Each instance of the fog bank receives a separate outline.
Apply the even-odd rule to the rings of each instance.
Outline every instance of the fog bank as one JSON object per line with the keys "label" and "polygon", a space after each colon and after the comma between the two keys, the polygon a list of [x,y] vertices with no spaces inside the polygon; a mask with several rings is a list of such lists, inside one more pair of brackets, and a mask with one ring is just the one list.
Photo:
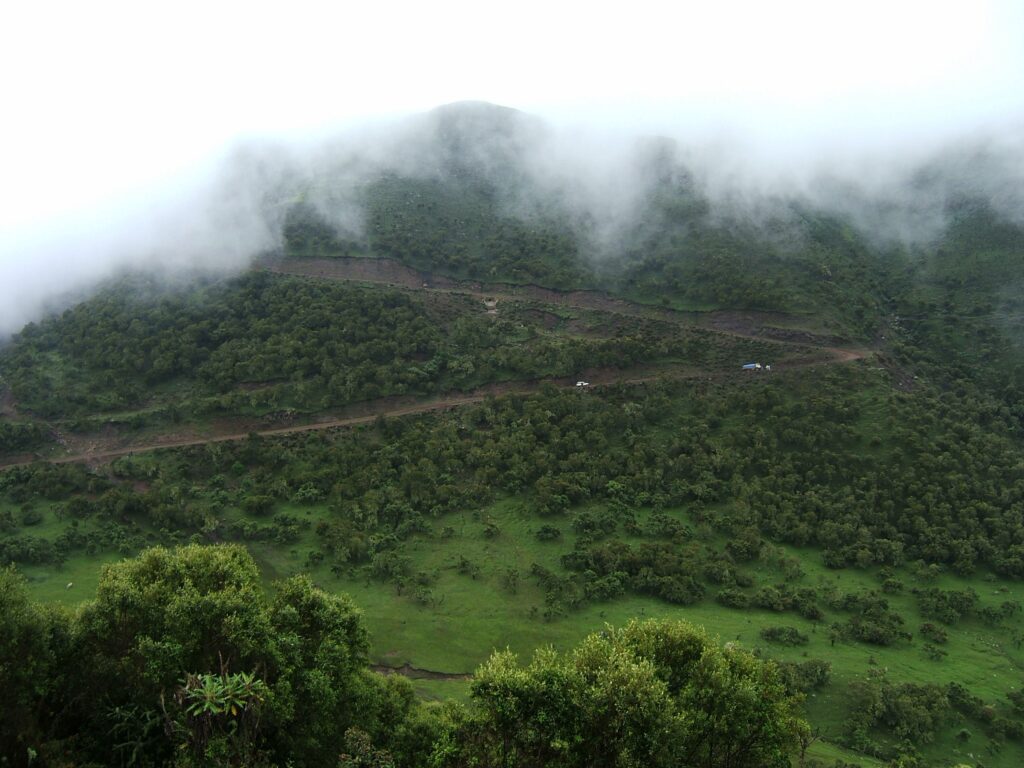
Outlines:
{"label": "fog bank", "polygon": [[880,137],[799,136],[795,126],[785,138],[739,126],[719,131],[709,124],[663,125],[661,135],[633,135],[612,120],[585,123],[557,116],[552,120],[485,103],[459,103],[412,116],[355,123],[322,131],[236,140],[187,169],[99,205],[0,233],[0,336],[15,332],[26,322],[69,303],[100,282],[127,269],[169,273],[229,273],[246,268],[255,256],[281,247],[281,225],[288,208],[299,199],[311,204],[347,239],[364,238],[364,188],[385,174],[440,181],[463,173],[487,181],[498,191],[503,211],[510,216],[564,215],[577,229],[586,251],[595,259],[613,259],[624,247],[655,188],[693,188],[722,218],[758,223],[783,215],[794,202],[843,215],[879,244],[922,244],[942,234],[952,201],[968,196],[988,201],[1000,215],[1024,225],[1024,122],[1014,114],[953,136],[946,125],[886,144]]}

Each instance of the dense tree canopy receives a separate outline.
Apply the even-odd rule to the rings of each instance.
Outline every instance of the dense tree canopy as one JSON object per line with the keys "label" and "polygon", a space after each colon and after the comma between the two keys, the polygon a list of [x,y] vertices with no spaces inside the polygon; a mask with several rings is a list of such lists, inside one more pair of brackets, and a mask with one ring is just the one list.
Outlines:
{"label": "dense tree canopy", "polygon": [[689,765],[728,768],[786,765],[805,726],[796,714],[797,699],[787,693],[775,666],[736,649],[723,649],[701,632],[681,623],[638,623],[590,637],[566,657],[543,651],[525,671],[506,654],[497,654],[476,674],[470,708],[427,709],[416,703],[406,682],[377,676],[367,669],[366,638],[358,612],[346,597],[328,595],[303,578],[289,579],[265,596],[254,561],[240,547],[185,547],[174,550],[154,549],[105,569],[95,597],[74,616],[47,612],[28,602],[19,579],[10,571],[0,572],[0,676],[8,704],[0,728],[7,764],[44,766],[74,764],[221,766],[316,766],[374,758],[380,766],[592,766]]}
{"label": "dense tree canopy", "polygon": [[572,653],[562,656],[550,650],[539,651],[524,669],[510,653],[497,653],[476,673],[472,693],[473,707],[457,728],[458,740],[448,747],[456,765],[515,765],[523,768],[661,766],[780,768],[787,766],[807,725],[796,715],[796,699],[786,693],[777,669],[734,647],[723,649],[702,632],[682,622],[633,622],[621,630],[609,628],[584,640]]}
{"label": "dense tree canopy", "polygon": [[[127,425],[143,426],[156,417],[174,421],[220,413],[274,412],[286,408],[316,410],[385,396],[469,389],[489,382],[550,376],[573,376],[583,369],[597,367],[623,368],[664,359],[711,365],[765,346],[739,338],[708,345],[705,332],[650,321],[620,322],[612,335],[551,334],[527,309],[497,317],[487,315],[481,302],[455,297],[426,300],[398,291],[255,273],[185,291],[162,291],[152,282],[124,281],[58,316],[26,327],[0,355],[0,368],[23,409],[43,417],[74,416],[93,428],[124,411]],[[24,449],[38,442],[46,431],[37,424],[0,419],[0,451]]]}

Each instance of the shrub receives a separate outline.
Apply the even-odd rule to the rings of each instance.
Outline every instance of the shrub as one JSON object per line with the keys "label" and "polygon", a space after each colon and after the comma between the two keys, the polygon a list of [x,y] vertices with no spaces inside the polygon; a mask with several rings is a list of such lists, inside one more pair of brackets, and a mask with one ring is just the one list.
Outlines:
{"label": "shrub", "polygon": [[775,626],[773,627],[764,627],[759,633],[762,638],[769,642],[790,646],[805,645],[809,643],[809,637],[793,627],[781,626]]}

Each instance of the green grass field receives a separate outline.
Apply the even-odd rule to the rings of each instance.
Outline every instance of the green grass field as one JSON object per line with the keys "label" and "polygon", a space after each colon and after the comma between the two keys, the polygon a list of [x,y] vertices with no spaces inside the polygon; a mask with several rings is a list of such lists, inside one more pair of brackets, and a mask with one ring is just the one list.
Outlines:
{"label": "green grass field", "polygon": [[[432,589],[439,603],[426,607],[395,593],[394,586],[364,579],[338,579],[327,573],[316,574],[323,585],[349,593],[362,607],[373,641],[373,654],[377,663],[454,673],[472,672],[492,650],[509,648],[526,658],[538,646],[549,644],[560,649],[570,648],[586,635],[607,624],[622,625],[634,617],[680,618],[705,627],[724,642],[735,641],[781,660],[827,659],[832,665],[832,681],[819,693],[810,695],[806,704],[811,721],[822,740],[811,753],[820,759],[855,758],[832,743],[842,734],[847,682],[882,669],[891,682],[959,682],[984,700],[999,700],[1024,680],[1024,652],[1014,646],[1013,633],[1023,625],[1019,617],[999,630],[969,619],[949,629],[948,656],[939,662],[926,658],[919,642],[911,646],[880,647],[854,642],[830,643],[825,627],[790,613],[781,614],[761,609],[738,610],[721,607],[708,598],[693,607],[675,607],[657,599],[628,596],[606,603],[592,604],[548,623],[539,617],[544,596],[526,575],[533,562],[557,569],[559,556],[571,549],[574,537],[566,525],[560,543],[540,543],[532,537],[536,522],[517,512],[515,503],[503,502],[486,513],[503,531],[496,539],[484,539],[482,524],[462,516],[438,522],[454,526],[458,534],[449,541],[419,540],[409,550],[414,559],[414,569],[439,572]],[[985,755],[985,765],[1015,767],[1024,757],[1017,745],[1009,744],[999,750],[977,731],[967,747],[954,739],[959,726],[951,722],[934,744],[923,749],[928,757]],[[829,571],[815,551],[778,547],[778,554],[798,558],[805,573],[797,584],[832,585],[846,592],[880,585],[873,571]],[[975,588],[984,604],[1024,598],[1022,585],[944,575],[931,585],[946,589]],[[786,648],[765,643],[758,635],[762,627],[791,625],[811,636],[809,646]],[[913,632],[924,621],[909,590],[915,583],[910,573],[900,572],[908,590],[889,599]],[[416,681],[429,697],[465,696],[465,681]],[[511,564],[525,575],[515,595],[501,585],[501,576]],[[777,569],[763,560],[752,567],[757,583],[781,580]],[[460,555],[480,564],[481,572],[476,579],[454,572]],[[278,562],[276,569],[287,568],[288,562]]]}
{"label": "green grass field", "polygon": [[[654,598],[627,595],[608,602],[588,604],[552,621],[543,620],[543,593],[528,574],[533,562],[558,571],[560,556],[571,550],[576,537],[566,520],[546,521],[564,531],[561,540],[540,543],[533,535],[540,524],[517,499],[504,499],[479,514],[455,514],[436,521],[435,530],[451,527],[453,536],[418,536],[405,544],[414,572],[428,575],[430,601],[417,601],[410,586],[400,595],[393,584],[372,579],[361,572],[338,576],[322,565],[309,569],[307,559],[316,546],[311,528],[286,547],[262,542],[249,544],[268,582],[296,573],[309,572],[327,590],[349,593],[361,608],[372,639],[372,662],[392,667],[411,666],[419,670],[452,674],[456,679],[415,679],[414,688],[425,700],[467,699],[470,683],[461,676],[472,672],[493,650],[509,648],[526,660],[535,648],[549,644],[565,651],[589,633],[639,617],[677,618],[701,625],[724,642],[735,642],[781,661],[826,660],[832,664],[831,682],[806,698],[807,715],[819,737],[808,754],[830,764],[838,759],[874,766],[882,764],[839,747],[846,710],[846,691],[850,682],[882,671],[889,682],[958,682],[986,701],[998,701],[1024,681],[1024,653],[1014,642],[1024,625],[1019,615],[997,628],[969,618],[948,628],[947,656],[938,662],[925,657],[920,640],[883,647],[841,640],[832,645],[826,626],[841,616],[829,609],[823,622],[812,622],[790,612],[780,613],[762,609],[731,609],[716,604],[710,594],[695,606],[679,607]],[[793,584],[848,592],[879,587],[876,569],[831,571],[823,566],[816,550],[772,546],[747,568],[757,584],[783,581],[779,558],[798,559],[803,574]],[[71,605],[89,596],[95,586],[101,563],[118,559],[116,553],[71,557],[59,571],[40,567],[23,567],[35,598]],[[998,746],[970,724],[973,735],[966,745],[954,737],[964,724],[953,719],[946,723],[933,744],[920,745],[922,753],[937,765],[979,757],[985,766],[1019,766],[1024,758],[1018,744],[1011,742]],[[981,576],[965,580],[945,573],[927,584],[945,589],[975,588],[983,605],[1024,598],[1024,586]],[[906,586],[902,594],[887,596],[913,633],[924,620],[909,590],[920,583],[907,568],[896,572]],[[790,648],[765,642],[758,634],[763,627],[793,626],[811,637],[808,645]],[[326,511],[316,507],[287,507],[284,511],[315,523]],[[516,568],[522,576],[514,593],[502,582],[507,569]],[[457,572],[461,557],[480,567],[475,577]],[[484,521],[495,524],[501,532],[491,539],[484,535]],[[709,545],[721,545],[719,537],[695,527]],[[669,513],[692,525],[683,509]]]}
{"label": "green grass field", "polygon": [[[410,559],[409,580],[402,586],[372,577],[368,567],[333,568],[322,559],[324,543],[315,530],[318,522],[338,520],[325,503],[301,504],[279,500],[259,517],[243,514],[236,501],[208,508],[221,526],[244,522],[265,528],[280,515],[300,521],[286,540],[247,540],[269,590],[276,579],[307,572],[327,591],[349,593],[362,610],[371,638],[371,662],[394,668],[409,666],[417,673],[412,686],[424,700],[468,699],[470,684],[466,678],[494,651],[509,648],[525,660],[539,646],[569,649],[588,634],[638,617],[683,619],[702,626],[724,643],[736,643],[782,662],[825,660],[832,666],[830,682],[807,695],[806,712],[817,737],[808,754],[828,765],[842,761],[874,766],[882,763],[839,746],[846,739],[850,685],[871,676],[892,683],[959,684],[986,702],[1008,709],[1006,694],[1024,685],[1024,621],[1018,612],[995,627],[970,617],[949,628],[941,661],[927,656],[922,638],[883,646],[831,638],[829,625],[849,615],[822,604],[826,618],[815,623],[792,612],[727,608],[714,601],[717,587],[709,586],[703,600],[685,607],[631,592],[605,602],[591,602],[545,619],[545,593],[530,573],[534,563],[563,576],[562,556],[572,551],[577,539],[569,520],[579,507],[555,518],[540,518],[530,497],[503,497],[481,509],[429,518],[430,533],[413,534],[401,542],[401,553]],[[893,390],[888,374],[867,360],[848,365],[781,371],[771,379],[717,377],[713,397],[701,397],[698,383],[681,381],[659,407],[663,418],[646,427],[653,441],[669,442],[694,419],[707,421],[717,449],[730,450],[762,411],[794,408],[793,424],[806,411],[846,424],[849,454],[883,464],[900,437],[894,433],[930,418],[934,402],[909,403]],[[72,606],[93,594],[101,566],[150,543],[186,541],[190,534],[151,530],[131,518],[112,516],[79,520],[82,530],[98,533],[122,525],[130,542],[73,552],[60,566],[22,565],[34,598]],[[758,559],[740,566],[755,587],[785,582],[794,587],[813,587],[822,595],[880,589],[879,568],[826,569],[820,550],[767,544]],[[974,764],[1009,768],[1024,764],[1020,741],[995,742],[983,727],[954,713],[937,728],[933,742],[914,744],[930,765]],[[895,572],[904,589],[885,598],[915,636],[925,620],[911,591],[917,587],[976,590],[983,607],[1024,600],[1024,585],[979,572],[967,579],[945,573],[925,578],[908,565]],[[530,313],[537,338],[615,336],[620,324],[582,312],[560,312],[544,318]],[[684,507],[666,511],[693,531],[697,545],[721,553],[728,541],[704,520],[729,521],[736,499],[700,509],[700,520]],[[237,463],[207,487],[185,474],[161,499],[213,499],[222,488],[251,487],[256,475]],[[747,350],[772,348],[769,342],[715,337],[701,355],[708,370],[730,370]],[[134,474],[114,466],[110,474],[123,481],[134,479],[144,489],[168,465],[191,460],[173,451],[136,458]],[[57,516],[58,505],[36,497],[32,504],[42,518],[20,533],[52,542],[75,523]],[[781,626],[794,628],[810,637],[806,645],[791,647],[765,642],[760,630]],[[542,524],[560,528],[561,538],[541,543],[534,535]],[[302,454],[299,438],[277,444],[298,463]],[[209,536],[193,533],[197,542],[245,538],[236,532]],[[895,746],[891,734],[879,729],[870,736],[885,747]],[[377,426],[352,433],[372,442],[382,438]],[[633,546],[652,540],[619,532],[614,536]],[[0,513],[22,514],[20,505],[0,500]],[[681,365],[687,361],[666,353],[659,363]],[[642,524],[653,512],[638,508],[636,521]],[[457,418],[460,430],[474,428],[465,415]],[[519,574],[514,589],[509,585],[509,572]],[[968,739],[957,736],[965,726],[972,732]],[[620,444],[624,436],[615,433],[609,442]],[[642,386],[632,397],[640,403]]]}

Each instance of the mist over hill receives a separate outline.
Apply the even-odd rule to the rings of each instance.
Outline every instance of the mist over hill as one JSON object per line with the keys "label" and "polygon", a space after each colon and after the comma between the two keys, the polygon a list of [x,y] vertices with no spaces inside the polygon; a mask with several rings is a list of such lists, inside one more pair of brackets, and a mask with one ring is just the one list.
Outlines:
{"label": "mist over hill", "polygon": [[[428,270],[471,277],[533,282],[557,288],[590,287],[635,294],[660,285],[665,293],[690,291],[692,300],[742,308],[807,309],[808,273],[807,253],[821,245],[812,232],[823,222],[852,234],[863,253],[850,259],[866,269],[898,259],[934,254],[951,228],[972,210],[1013,229],[1024,223],[1024,150],[1012,131],[992,129],[941,144],[924,140],[919,147],[825,149],[808,145],[805,157],[788,150],[781,161],[738,141],[629,135],[597,125],[572,127],[485,102],[460,102],[407,118],[346,129],[327,137],[240,141],[217,160],[119,204],[63,221],[58,227],[2,238],[0,334],[12,334],[28,321],[67,305],[99,282],[128,269],[177,274],[235,272],[265,254],[386,256]],[[733,292],[696,286],[713,273],[734,272],[740,284]]]}
{"label": "mist over hill", "polygon": [[[770,758],[707,758],[700,765],[788,765],[822,737],[809,767],[838,754],[930,766],[975,749],[999,768],[1018,766],[1024,708],[1015,683],[1024,641],[1018,587],[1024,576],[1024,241],[1016,144],[993,135],[926,152],[853,156],[780,168],[739,150],[664,136],[628,137],[571,130],[501,106],[460,102],[408,119],[314,141],[245,142],[200,175],[75,231],[42,261],[20,260],[1,323],[14,336],[0,350],[0,566],[0,581],[22,636],[41,639],[25,654],[45,665],[44,683],[17,679],[17,720],[0,731],[0,743],[43,747],[105,759],[113,721],[153,765],[220,743],[250,764],[320,765],[357,744],[379,765],[595,765],[590,746],[618,705],[541,692],[501,653],[470,676],[490,647],[525,649],[604,626],[587,647],[606,649],[614,617],[687,611],[729,640],[724,652],[764,672],[790,723]],[[111,593],[109,579],[154,593],[153,616],[172,616],[182,589],[152,590],[153,563],[175,576],[217,565],[227,556],[242,575],[253,616],[298,617],[289,606],[261,604],[259,575],[298,577],[282,585],[304,605],[348,607],[329,590],[356,594],[375,640],[315,637],[315,644],[358,651],[337,691],[393,691],[405,704],[380,722],[357,719],[372,706],[324,708],[321,670],[307,659],[280,669],[237,655],[231,672],[292,695],[282,710],[241,735],[224,711],[224,739],[192,716],[168,714],[163,690],[183,701],[196,675],[229,684],[216,626],[182,637],[143,618],[123,649],[67,678],[65,634],[91,642],[89,615]],[[547,728],[567,727],[556,759],[506,760],[507,733],[487,729],[493,665],[525,684],[522,709],[509,718],[528,744]],[[75,600],[102,560],[140,553],[142,559],[104,570],[96,600],[50,632],[29,591]],[[427,674],[444,692],[467,685],[470,704],[420,705],[408,684],[370,674]],[[88,671],[178,644],[178,657],[159,655],[161,690],[146,676]],[[690,762],[685,727],[649,741],[666,766]],[[74,705],[100,685],[109,705]],[[712,741],[746,746],[753,727]],[[556,714],[532,721],[539,700],[557,702]],[[309,669],[318,675],[315,690],[294,686]],[[292,718],[295,706],[314,708],[322,719]],[[143,550],[189,541],[220,547]],[[277,652],[278,629],[258,642]],[[196,637],[209,654],[184,654]],[[636,755],[615,743],[603,755]],[[65,709],[35,704],[68,697]],[[577,711],[601,715],[580,727]]]}

